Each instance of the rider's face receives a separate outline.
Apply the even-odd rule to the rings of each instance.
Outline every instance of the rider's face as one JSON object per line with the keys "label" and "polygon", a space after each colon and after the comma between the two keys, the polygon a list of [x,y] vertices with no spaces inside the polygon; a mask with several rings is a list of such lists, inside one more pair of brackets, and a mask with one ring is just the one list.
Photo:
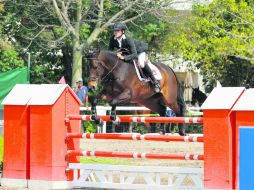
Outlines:
{"label": "rider's face", "polygon": [[124,33],[120,30],[114,30],[114,35],[116,38],[120,38],[122,35]]}

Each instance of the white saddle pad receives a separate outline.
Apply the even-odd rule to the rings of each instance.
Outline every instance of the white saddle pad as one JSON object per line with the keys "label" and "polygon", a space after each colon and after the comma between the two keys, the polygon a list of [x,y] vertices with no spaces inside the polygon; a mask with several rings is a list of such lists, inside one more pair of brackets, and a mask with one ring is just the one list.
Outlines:
{"label": "white saddle pad", "polygon": [[[154,76],[156,80],[161,80],[162,78],[162,77],[161,73],[157,67],[150,62],[148,62],[148,64],[151,69]],[[141,77],[140,72],[137,65],[136,61],[134,61],[134,64],[137,75],[140,81],[143,81],[147,82],[148,80],[144,78]]]}
{"label": "white saddle pad", "polygon": [[161,72],[159,70],[155,65],[150,62],[148,62],[148,64],[151,69],[154,76],[156,80],[161,80],[162,78]]}

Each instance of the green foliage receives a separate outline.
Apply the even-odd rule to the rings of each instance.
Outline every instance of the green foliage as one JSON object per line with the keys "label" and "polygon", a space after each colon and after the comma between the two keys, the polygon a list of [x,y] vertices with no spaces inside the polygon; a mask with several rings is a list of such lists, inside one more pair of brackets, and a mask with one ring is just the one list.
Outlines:
{"label": "green foliage", "polygon": [[[183,26],[178,26],[176,32],[171,33],[166,40],[165,46],[163,46],[163,50],[178,55],[182,55],[187,60],[192,60],[196,62],[201,69],[201,73],[205,76],[204,82],[207,87],[207,91],[211,90],[218,79],[223,85],[232,86],[254,86],[254,84],[251,80],[254,73],[251,73],[252,69],[252,63],[254,63],[253,50],[254,40],[252,37],[254,33],[254,14],[253,3],[251,4],[246,1],[224,0],[215,0],[207,6],[198,5],[194,7],[193,16],[187,19],[190,20]],[[236,76],[236,71],[242,67],[238,64],[244,62],[248,75],[241,73],[243,76]],[[235,75],[238,80],[233,80]],[[248,85],[246,81],[249,81]]]}
{"label": "green foliage", "polygon": [[80,28],[80,36],[82,39],[86,39],[90,36],[91,30],[91,26],[89,24],[85,23],[83,23]]}
{"label": "green foliage", "polygon": [[3,158],[3,153],[4,143],[4,139],[1,135],[0,140],[0,162],[2,162]]}
{"label": "green foliage", "polygon": [[96,125],[94,125],[94,123],[90,121],[86,121],[84,122],[83,123],[84,131],[87,133],[96,133],[97,129],[96,130]]}
{"label": "green foliage", "polygon": [[0,72],[5,72],[16,68],[20,68],[24,66],[24,62],[19,56],[18,52],[14,50],[5,50],[1,48],[0,51]]}

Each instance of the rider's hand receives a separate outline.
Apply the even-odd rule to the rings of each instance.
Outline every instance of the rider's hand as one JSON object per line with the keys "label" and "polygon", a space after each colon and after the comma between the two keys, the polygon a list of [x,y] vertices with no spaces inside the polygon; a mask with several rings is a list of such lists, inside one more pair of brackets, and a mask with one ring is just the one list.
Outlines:
{"label": "rider's hand", "polygon": [[121,53],[117,53],[117,57],[122,60],[124,60],[124,58]]}

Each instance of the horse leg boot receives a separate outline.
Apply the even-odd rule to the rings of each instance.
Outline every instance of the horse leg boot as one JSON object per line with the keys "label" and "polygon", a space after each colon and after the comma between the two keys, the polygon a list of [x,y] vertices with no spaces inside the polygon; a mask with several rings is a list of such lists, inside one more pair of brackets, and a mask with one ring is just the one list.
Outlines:
{"label": "horse leg boot", "polygon": [[112,105],[110,117],[111,120],[114,121],[116,120],[116,105]]}
{"label": "horse leg boot", "polygon": [[91,119],[94,120],[97,125],[103,125],[103,121],[99,118],[98,119],[96,107],[97,103],[97,99],[93,97],[89,97],[89,102],[91,102],[91,108],[92,114]]}
{"label": "horse leg boot", "polygon": [[160,91],[160,82],[157,80],[155,78],[153,74],[151,69],[147,63],[146,63],[143,69],[144,71],[152,81],[152,84],[154,92],[159,93]]}

